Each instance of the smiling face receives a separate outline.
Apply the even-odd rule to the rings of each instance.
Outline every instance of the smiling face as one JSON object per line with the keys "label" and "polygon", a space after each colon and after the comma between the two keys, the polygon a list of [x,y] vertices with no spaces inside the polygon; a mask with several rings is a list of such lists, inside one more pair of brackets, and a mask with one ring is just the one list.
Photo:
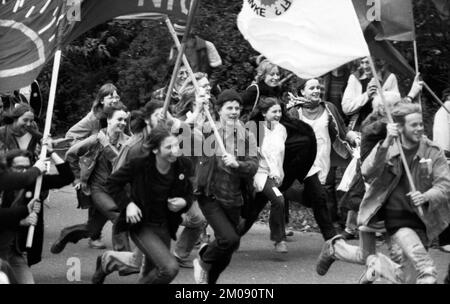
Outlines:
{"label": "smiling face", "polygon": [[404,122],[403,126],[400,127],[400,131],[402,132],[403,138],[407,141],[412,145],[415,145],[419,143],[424,133],[424,128],[422,116],[420,113],[411,113],[413,114],[406,115],[404,118]]}
{"label": "smiling face", "polygon": [[282,114],[281,110],[281,106],[279,104],[275,104],[267,110],[267,112],[262,114],[266,121],[269,122],[279,122],[281,118]]}
{"label": "smiling face", "polygon": [[270,87],[275,87],[279,85],[280,75],[280,73],[278,67],[274,66],[264,77],[264,82]]}
{"label": "smiling face", "polygon": [[309,100],[313,102],[320,102],[321,100],[321,86],[318,80],[316,79],[311,79],[306,82],[304,87],[301,91],[302,96]]}
{"label": "smiling face", "polygon": [[145,120],[148,127],[149,125],[149,130],[150,130],[156,127],[158,123],[161,119],[163,110],[163,107],[159,108],[158,108],[150,115],[150,119]]}
{"label": "smiling face", "polygon": [[120,96],[117,93],[117,91],[114,91],[113,93],[104,97],[103,98],[101,102],[102,103],[104,107],[110,107],[117,104],[120,100]]}
{"label": "smiling face", "polygon": [[205,77],[204,77],[199,80],[198,79],[198,84],[200,88],[204,89],[204,91],[206,95],[210,95],[211,87],[209,80]]}
{"label": "smiling face", "polygon": [[27,111],[21,116],[15,120],[14,120],[12,128],[14,129],[18,136],[22,136],[26,134],[30,128],[31,128],[34,121],[34,116],[33,112],[29,111]]}
{"label": "smiling face", "polygon": [[166,161],[170,163],[174,163],[179,156],[181,155],[180,151],[179,142],[178,138],[172,135],[167,137],[161,142],[159,149],[154,149],[153,152],[160,159]]}
{"label": "smiling face", "polygon": [[223,104],[218,112],[222,123],[231,124],[229,123],[233,124],[238,120],[240,113],[240,103],[237,101],[232,100],[234,101],[228,101]]}
{"label": "smiling face", "polygon": [[108,130],[109,130],[114,133],[119,133],[124,131],[126,127],[127,123],[127,121],[128,113],[123,110],[116,110],[111,117],[107,119],[108,126]]}

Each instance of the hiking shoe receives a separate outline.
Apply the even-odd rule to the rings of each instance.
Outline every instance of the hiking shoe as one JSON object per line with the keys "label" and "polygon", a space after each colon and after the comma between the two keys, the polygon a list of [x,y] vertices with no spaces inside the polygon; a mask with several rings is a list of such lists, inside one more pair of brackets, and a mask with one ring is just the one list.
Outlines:
{"label": "hiking shoe", "polygon": [[333,240],[336,238],[332,238],[334,239],[327,240],[324,244],[321,251],[317,261],[316,268],[316,272],[321,276],[325,275],[328,271],[330,267],[335,260],[333,256]]}
{"label": "hiking shoe", "polygon": [[194,277],[196,284],[208,284],[208,271],[202,267],[201,263],[199,258],[197,258],[193,260],[194,276]]}
{"label": "hiking shoe", "polygon": [[97,258],[96,263],[96,267],[95,272],[92,278],[92,284],[103,284],[105,279],[107,275],[108,274],[104,272],[102,268],[102,255],[99,255]]}
{"label": "hiking shoe", "polygon": [[88,243],[90,248],[95,249],[106,249],[106,245],[99,239],[93,240],[94,239],[89,239]]}
{"label": "hiking shoe", "polygon": [[64,237],[62,237],[60,236],[52,246],[51,245],[50,252],[54,254],[58,254],[62,252],[64,249],[67,243],[67,242]]}
{"label": "hiking shoe", "polygon": [[281,242],[276,242],[275,245],[275,251],[279,253],[286,253],[288,252],[287,245],[285,241],[279,241]]}

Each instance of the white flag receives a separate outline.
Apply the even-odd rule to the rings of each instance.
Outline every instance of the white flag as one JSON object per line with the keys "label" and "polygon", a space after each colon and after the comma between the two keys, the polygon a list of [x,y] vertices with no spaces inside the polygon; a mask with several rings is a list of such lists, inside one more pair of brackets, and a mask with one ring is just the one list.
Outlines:
{"label": "white flag", "polygon": [[273,63],[293,72],[301,78],[311,78],[320,76],[352,60],[369,55],[369,50],[365,40],[354,8],[351,0],[245,0],[242,10],[238,16],[237,22],[239,30],[252,46],[256,50],[265,56]]}

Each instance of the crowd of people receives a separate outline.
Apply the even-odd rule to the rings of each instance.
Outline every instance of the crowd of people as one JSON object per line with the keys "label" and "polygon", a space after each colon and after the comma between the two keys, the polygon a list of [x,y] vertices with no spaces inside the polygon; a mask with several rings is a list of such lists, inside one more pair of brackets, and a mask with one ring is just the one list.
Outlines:
{"label": "crowd of people", "polygon": [[[112,250],[106,250],[97,257],[92,282],[101,285],[108,275],[117,270],[121,276],[139,273],[138,283],[170,283],[177,276],[180,267],[192,268],[195,281],[200,284],[215,284],[231,262],[243,236],[249,231],[269,201],[269,228],[274,254],[288,253],[289,203],[298,202],[311,209],[325,243],[318,256],[316,272],[323,276],[336,260],[366,265],[359,283],[371,283],[380,278],[395,283],[437,283],[437,269],[428,251],[432,242],[438,239],[441,250],[450,253],[450,171],[447,158],[450,154],[450,116],[442,107],[436,115],[432,141],[425,136],[420,97],[423,84],[418,74],[407,95],[401,96],[397,77],[383,60],[375,60],[377,73],[372,72],[367,57],[317,78],[303,79],[290,75],[262,56],[256,58],[256,78],[243,93],[210,84],[207,73],[198,69],[211,63],[210,69],[221,64],[215,55],[213,62],[207,52],[211,45],[194,37],[200,55],[196,57],[194,48],[190,56],[195,58],[195,80],[191,79],[186,66],[180,67],[172,93],[167,86],[154,92],[151,99],[141,108],[130,111],[121,100],[118,88],[110,82],[101,86],[88,114],[68,130],[64,139],[70,146],[63,159],[54,150],[55,141],[49,138],[43,142],[32,106],[23,97],[3,112],[0,130],[0,151],[3,160],[0,169],[1,206],[0,211],[0,281],[24,284],[34,282],[30,266],[40,262],[45,230],[42,202],[47,198],[49,189],[56,189],[72,184],[76,191],[79,208],[88,209],[88,217],[85,223],[64,228],[50,248],[51,253],[58,254],[69,244],[87,238],[92,249],[106,249],[101,233],[106,222],[112,221]],[[48,174],[45,160],[38,157],[44,144],[56,168],[57,174]],[[37,227],[32,248],[24,248],[29,225]],[[34,184],[41,173],[43,177],[40,199],[34,198]],[[379,239],[385,239],[389,249],[389,257],[376,250]],[[443,98],[450,111],[450,91],[446,89]],[[359,246],[351,245],[347,240],[359,239]],[[170,103],[165,113],[164,102],[168,94]],[[377,89],[377,80],[381,83],[383,94]],[[210,238],[207,225],[214,233]],[[189,259],[193,251],[197,258]],[[177,241],[171,249],[171,240]]]}

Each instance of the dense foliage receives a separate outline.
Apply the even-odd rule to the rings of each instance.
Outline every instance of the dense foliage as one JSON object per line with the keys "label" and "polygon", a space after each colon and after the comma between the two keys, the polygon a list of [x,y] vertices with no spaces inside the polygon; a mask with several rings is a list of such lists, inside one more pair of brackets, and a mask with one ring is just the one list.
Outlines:
{"label": "dense foliage", "polygon": [[[90,30],[64,49],[56,100],[54,124],[57,133],[65,132],[67,128],[80,119],[90,109],[96,91],[104,82],[114,82],[119,88],[122,99],[131,108],[135,108],[147,101],[152,91],[165,85],[170,76],[171,70],[167,63],[168,54],[172,41],[164,23],[156,21],[123,21],[114,20]],[[242,7],[242,0],[202,0],[196,18],[194,30],[196,34],[214,43],[222,56],[224,65],[215,71],[213,77],[224,88],[234,87],[239,90],[245,89],[254,77],[254,68],[250,63],[250,57],[256,54],[238,31],[236,24],[236,16]],[[440,19],[431,1],[423,0],[415,0],[415,13],[420,63],[420,69],[425,79],[438,94],[450,84],[450,21]],[[45,99],[47,98],[52,63],[50,62],[38,79],[43,89]],[[436,103],[425,95],[425,117],[430,118],[437,109]],[[395,44],[413,64],[412,43],[399,43]]]}

